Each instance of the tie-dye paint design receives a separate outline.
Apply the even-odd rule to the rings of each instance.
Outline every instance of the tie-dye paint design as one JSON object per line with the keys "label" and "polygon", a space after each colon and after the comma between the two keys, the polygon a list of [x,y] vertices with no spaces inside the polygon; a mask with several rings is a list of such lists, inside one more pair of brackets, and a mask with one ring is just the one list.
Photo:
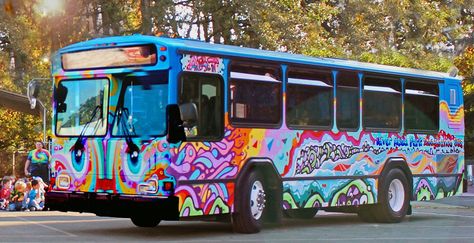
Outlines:
{"label": "tie-dye paint design", "polygon": [[288,182],[284,183],[284,193],[283,197],[284,203],[283,208],[286,209],[309,208],[313,207],[318,208],[327,207],[350,206],[355,206],[365,204],[370,204],[376,202],[376,191],[374,191],[376,182],[376,179],[358,179],[356,180],[330,180],[306,182]]}
{"label": "tie-dye paint design", "polygon": [[[462,103],[449,106],[444,95],[440,95],[440,131],[436,134],[380,133],[361,131],[348,132],[338,131],[336,127],[328,131],[308,131],[287,129],[284,121],[281,129],[266,129],[236,128],[229,123],[227,109],[225,115],[225,129],[223,139],[213,142],[185,142],[178,144],[168,144],[166,137],[132,138],[140,150],[138,159],[135,163],[127,152],[128,146],[124,139],[110,136],[84,139],[85,149],[80,160],[75,160],[73,147],[76,138],[56,138],[51,161],[53,177],[68,175],[72,178],[69,189],[61,189],[53,185],[53,190],[58,190],[166,197],[174,195],[179,198],[180,217],[230,213],[234,211],[235,193],[235,180],[247,161],[252,158],[270,158],[282,179],[284,209],[349,206],[376,203],[378,195],[378,178],[388,158],[397,157],[405,160],[413,175],[412,200],[430,200],[458,194],[462,189],[460,177],[464,164],[464,124]],[[188,55],[184,58],[177,58],[171,64],[175,69],[220,74],[226,80],[228,62],[221,58]],[[110,77],[108,123],[111,128],[116,113],[122,82],[112,74],[101,71],[81,71],[66,73],[55,68],[56,86],[62,78]],[[179,71],[170,75],[170,97],[175,96]],[[164,182],[171,182],[176,186],[173,192],[164,190]],[[114,69],[115,73],[130,72],[134,70]],[[345,179],[330,179],[338,176]],[[432,175],[444,175],[440,178]]]}
{"label": "tie-dye paint design", "polygon": [[[160,181],[164,180],[179,181],[175,192],[180,199],[180,216],[194,216],[226,213],[231,212],[234,200],[234,183],[206,183],[182,186],[179,182],[235,178],[246,160],[253,157],[272,157],[279,172],[283,178],[303,178],[298,181],[287,181],[283,183],[284,193],[284,209],[307,207],[328,207],[376,203],[377,199],[377,179],[372,178],[349,180],[304,180],[305,176],[316,176],[375,175],[379,174],[387,157],[401,157],[407,160],[414,174],[453,173],[460,173],[459,155],[441,155],[442,152],[460,152],[463,146],[457,140],[442,133],[435,136],[421,136],[408,135],[401,137],[395,134],[379,134],[361,133],[358,138],[345,133],[334,134],[325,132],[276,131],[257,129],[234,129],[229,126],[225,137],[221,142],[205,143],[184,143],[177,147],[172,147],[163,139],[158,139],[142,146],[139,161],[143,162],[134,164],[127,158],[125,141],[113,141],[99,143],[95,140],[88,140],[85,152],[85,160],[80,163],[72,162],[72,155],[64,156],[59,151],[70,151],[63,148],[72,146],[73,140],[58,149],[53,157],[56,173],[73,173],[74,179],[70,190],[79,191],[140,194],[139,185],[154,177]],[[460,190],[459,176],[444,178],[414,179],[414,200],[428,200],[453,195]],[[160,191],[155,195],[168,196],[165,191]],[[109,158],[105,158],[102,151],[108,151]],[[326,142],[337,137],[337,142]],[[106,148],[102,144],[110,144]]]}
{"label": "tie-dye paint design", "polygon": [[28,155],[27,159],[31,161],[32,164],[48,163],[51,156],[49,152],[48,151],[43,149],[39,150],[38,150],[34,149],[36,150],[31,150],[28,154]]}

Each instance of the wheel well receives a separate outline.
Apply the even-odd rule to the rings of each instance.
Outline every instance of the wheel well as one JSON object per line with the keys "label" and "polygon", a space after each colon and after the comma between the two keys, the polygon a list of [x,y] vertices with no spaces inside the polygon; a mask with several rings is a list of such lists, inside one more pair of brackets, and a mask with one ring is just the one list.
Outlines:
{"label": "wheel well", "polygon": [[[378,188],[380,188],[381,183],[391,169],[399,169],[404,173],[407,178],[409,185],[409,191],[410,199],[412,199],[413,195],[412,193],[413,189],[413,177],[411,172],[405,159],[400,157],[396,157],[392,158],[389,158],[386,162],[382,171],[379,176],[378,184]],[[379,198],[380,194],[378,194]],[[378,197],[378,201],[380,200]]]}
{"label": "wheel well", "polygon": [[281,177],[277,171],[271,159],[267,158],[254,158],[247,160],[244,166],[241,170],[236,180],[235,189],[235,199],[236,197],[234,208],[235,212],[238,212],[239,208],[239,200],[236,199],[243,193],[239,190],[241,189],[242,180],[245,180],[250,172],[255,171],[263,176],[264,182],[265,187],[269,189],[269,199],[266,200],[270,203],[271,210],[276,212],[281,210],[283,197],[282,188],[282,182]]}

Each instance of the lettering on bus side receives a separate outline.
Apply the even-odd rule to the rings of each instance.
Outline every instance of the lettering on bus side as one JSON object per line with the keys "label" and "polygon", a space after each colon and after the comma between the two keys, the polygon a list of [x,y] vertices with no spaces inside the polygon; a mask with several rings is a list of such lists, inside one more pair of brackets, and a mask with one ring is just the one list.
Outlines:
{"label": "lettering on bus side", "polygon": [[193,72],[210,73],[220,74],[223,75],[224,73],[224,66],[223,59],[217,57],[197,55],[188,54],[184,54],[181,62],[183,71]]}

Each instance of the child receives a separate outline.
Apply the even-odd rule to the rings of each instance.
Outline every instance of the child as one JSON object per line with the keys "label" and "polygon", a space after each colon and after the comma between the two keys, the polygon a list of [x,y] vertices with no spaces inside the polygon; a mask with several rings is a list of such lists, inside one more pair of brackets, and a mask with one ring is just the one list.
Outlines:
{"label": "child", "polygon": [[24,194],[26,189],[26,185],[24,181],[18,180],[15,184],[13,192],[11,194],[9,205],[9,209],[10,211],[14,211],[21,210],[23,201],[24,199]]}
{"label": "child", "polygon": [[22,206],[22,210],[26,210],[28,208],[28,204],[29,200],[28,201],[29,196],[29,193],[32,189],[32,182],[28,181],[26,183],[26,189],[24,193],[24,196],[25,200],[23,200]]}
{"label": "child", "polygon": [[26,202],[25,204],[26,206],[26,210],[29,211],[33,211],[42,210],[44,205],[43,198],[43,193],[41,189],[41,184],[39,180],[35,179],[34,178],[31,182],[32,187],[28,194],[28,198],[25,198]]}
{"label": "child", "polygon": [[8,178],[4,178],[2,181],[2,188],[0,191],[0,210],[6,210],[8,207],[11,194],[11,180]]}

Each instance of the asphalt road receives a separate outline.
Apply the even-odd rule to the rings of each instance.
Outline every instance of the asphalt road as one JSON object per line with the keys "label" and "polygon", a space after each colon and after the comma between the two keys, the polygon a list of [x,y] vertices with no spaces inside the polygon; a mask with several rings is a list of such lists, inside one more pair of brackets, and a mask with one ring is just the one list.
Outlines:
{"label": "asphalt road", "polygon": [[352,241],[365,242],[369,241],[400,242],[474,242],[474,199],[474,195],[454,198],[447,200],[453,205],[454,201],[471,202],[471,206],[456,206],[448,204],[444,201],[414,203],[414,216],[409,216],[404,222],[397,224],[377,224],[361,222],[356,215],[320,212],[313,220],[295,220],[285,219],[281,226],[265,229],[258,234],[248,235],[237,234],[233,233],[230,224],[211,222],[163,222],[156,228],[137,228],[127,219],[97,217],[91,214],[48,212],[0,212],[0,242],[49,242],[82,241],[118,241],[122,242],[137,241],[184,242],[307,242]]}

